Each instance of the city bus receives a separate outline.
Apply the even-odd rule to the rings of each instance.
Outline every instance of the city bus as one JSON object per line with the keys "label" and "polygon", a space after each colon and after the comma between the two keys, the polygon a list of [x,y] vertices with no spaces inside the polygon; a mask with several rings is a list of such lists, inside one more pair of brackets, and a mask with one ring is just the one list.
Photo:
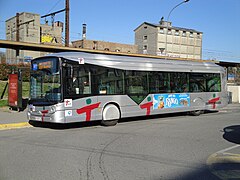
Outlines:
{"label": "city bus", "polygon": [[69,123],[100,120],[102,125],[109,126],[116,125],[120,119],[141,116],[146,116],[157,115],[167,113],[188,112],[194,115],[199,115],[206,110],[218,110],[226,106],[228,101],[227,92],[226,74],[225,69],[211,62],[182,60],[174,60],[152,56],[142,55],[132,55],[113,53],[75,52],[61,52],[47,55],[43,57],[37,58],[31,61],[30,92],[27,116],[29,120],[54,123]]}

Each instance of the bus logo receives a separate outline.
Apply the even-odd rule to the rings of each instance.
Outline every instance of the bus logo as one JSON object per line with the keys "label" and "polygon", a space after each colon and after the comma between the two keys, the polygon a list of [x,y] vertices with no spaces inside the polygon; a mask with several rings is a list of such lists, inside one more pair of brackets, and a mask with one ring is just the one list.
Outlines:
{"label": "bus logo", "polygon": [[213,98],[208,101],[208,104],[212,104],[212,108],[215,109],[216,109],[216,104],[218,103],[222,103],[217,101],[220,101],[220,97],[216,97],[216,94],[213,94]]}
{"label": "bus logo", "polygon": [[72,107],[72,99],[64,99],[64,107]]}
{"label": "bus logo", "polygon": [[92,104],[91,105],[92,101],[91,99],[87,99],[86,102],[88,105],[78,109],[75,111],[79,114],[84,114],[85,112],[86,117],[86,121],[90,121],[91,120],[92,110],[93,110],[99,107],[101,103],[102,102],[94,103],[96,104]]}
{"label": "bus logo", "polygon": [[65,110],[65,116],[72,116],[72,110]]}
{"label": "bus logo", "polygon": [[79,64],[84,64],[84,58],[78,58]]}
{"label": "bus logo", "polygon": [[141,104],[140,107],[142,109],[146,109],[146,114],[147,116],[150,115],[151,111],[151,107],[153,106],[153,102],[151,101],[151,97],[148,97],[147,100],[148,102],[144,104]]}

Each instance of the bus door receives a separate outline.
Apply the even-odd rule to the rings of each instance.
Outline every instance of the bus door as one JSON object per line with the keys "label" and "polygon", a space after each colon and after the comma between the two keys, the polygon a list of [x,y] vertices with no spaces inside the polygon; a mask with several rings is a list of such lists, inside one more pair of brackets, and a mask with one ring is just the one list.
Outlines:
{"label": "bus door", "polygon": [[63,72],[62,72],[64,95],[64,99],[66,99],[72,101],[72,103],[71,107],[64,107],[67,109],[72,109],[72,117],[68,117],[68,119],[72,119],[76,118],[87,121],[94,120],[95,120],[96,112],[99,112],[96,109],[98,108],[100,104],[98,100],[97,96],[91,96],[95,93],[92,92],[92,75],[90,69],[88,65],[78,64],[72,64],[68,63],[62,68]]}

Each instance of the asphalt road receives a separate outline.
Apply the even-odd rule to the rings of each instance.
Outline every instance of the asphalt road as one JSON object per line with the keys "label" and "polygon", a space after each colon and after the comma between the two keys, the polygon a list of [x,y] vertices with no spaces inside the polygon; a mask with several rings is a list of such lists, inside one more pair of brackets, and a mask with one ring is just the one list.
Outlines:
{"label": "asphalt road", "polygon": [[199,116],[188,116],[184,114],[162,116],[154,119],[137,119],[125,120],[113,127],[102,127],[96,123],[90,124],[81,123],[65,127],[53,126],[46,126],[42,127],[37,124],[33,127],[4,130],[0,131],[0,180],[43,180],[77,180],[143,180],[176,179],[191,180],[204,179],[208,180],[232,178],[240,178],[240,120],[239,122],[240,110],[233,111],[229,110],[216,113],[210,113]]}

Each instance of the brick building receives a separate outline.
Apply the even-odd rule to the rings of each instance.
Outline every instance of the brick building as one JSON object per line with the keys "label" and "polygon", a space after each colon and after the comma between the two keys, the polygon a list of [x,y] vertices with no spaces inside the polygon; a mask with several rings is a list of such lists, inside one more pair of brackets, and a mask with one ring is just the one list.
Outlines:
{"label": "brick building", "polygon": [[138,48],[137,45],[124,44],[118,43],[109,42],[101,41],[91,40],[81,39],[83,40],[72,41],[72,46],[76,48],[93,49],[98,50],[102,50],[114,52],[132,53],[137,53]]}

